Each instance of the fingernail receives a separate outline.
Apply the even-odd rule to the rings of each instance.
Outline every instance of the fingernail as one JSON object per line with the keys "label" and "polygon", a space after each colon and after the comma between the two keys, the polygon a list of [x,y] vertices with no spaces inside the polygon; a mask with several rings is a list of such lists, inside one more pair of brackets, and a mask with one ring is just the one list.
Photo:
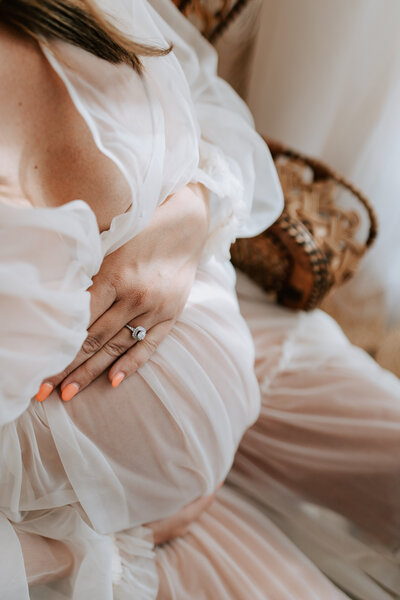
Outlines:
{"label": "fingernail", "polygon": [[61,396],[63,401],[66,402],[70,401],[79,391],[80,387],[77,383],[71,383],[67,385],[66,385],[62,392]]}
{"label": "fingernail", "polygon": [[125,373],[121,372],[118,372],[112,379],[111,384],[113,388],[117,388],[124,379],[125,377]]}
{"label": "fingernail", "polygon": [[38,392],[35,397],[38,402],[42,402],[48,398],[52,391],[53,391],[54,387],[52,384],[48,383],[42,383],[40,387]]}

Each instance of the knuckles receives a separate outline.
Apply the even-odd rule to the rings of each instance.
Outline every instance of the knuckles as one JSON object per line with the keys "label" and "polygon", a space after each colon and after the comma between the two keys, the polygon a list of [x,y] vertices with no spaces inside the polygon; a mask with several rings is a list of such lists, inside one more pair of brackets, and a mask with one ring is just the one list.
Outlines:
{"label": "knuckles", "polygon": [[107,343],[106,343],[103,348],[106,353],[112,358],[116,358],[120,356],[125,353],[127,349],[124,345],[114,341],[115,342],[111,341]]}
{"label": "knuckles", "polygon": [[153,272],[151,279],[145,281],[134,272],[130,267],[125,268],[120,268],[118,272],[114,274],[114,279],[112,284],[115,290],[116,298],[124,303],[128,307],[145,312],[155,312],[164,318],[171,317],[176,317],[181,311],[186,301],[189,291],[181,289],[181,285],[171,284],[171,278],[161,272],[155,276]]}
{"label": "knuckles", "polygon": [[116,291],[117,298],[122,299],[129,299],[135,303],[140,304],[143,302],[147,294],[148,286],[140,281],[136,272],[130,267],[119,266],[117,270],[113,274],[112,286]]}
{"label": "knuckles", "polygon": [[133,289],[131,292],[130,297],[129,295],[131,305],[135,306],[136,307],[144,306],[148,297],[148,293],[147,290],[143,289],[144,290]]}
{"label": "knuckles", "polygon": [[103,344],[101,338],[98,336],[89,334],[84,342],[82,346],[82,350],[85,354],[89,355],[93,354],[97,352],[102,348]]}
{"label": "knuckles", "polygon": [[158,343],[149,337],[150,338],[146,338],[141,342],[140,343],[146,347],[146,350],[150,353],[148,354],[152,354],[157,350],[158,346]]}

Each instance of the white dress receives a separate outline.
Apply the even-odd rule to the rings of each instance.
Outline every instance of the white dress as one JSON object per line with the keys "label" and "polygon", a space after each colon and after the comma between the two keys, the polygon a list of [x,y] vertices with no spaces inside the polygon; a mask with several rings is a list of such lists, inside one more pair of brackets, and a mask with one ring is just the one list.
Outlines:
{"label": "white dress", "polygon": [[[23,209],[0,204],[0,365],[0,587],[3,600],[77,600],[214,598],[218,600],[316,598],[339,600],[343,596],[267,517],[265,512],[277,496],[275,481],[280,478],[283,491],[275,505],[296,515],[297,495],[307,489],[311,498],[356,519],[355,492],[374,495],[376,479],[388,489],[398,482],[398,470],[391,458],[399,439],[399,382],[384,372],[378,388],[362,379],[362,369],[369,361],[363,354],[344,378],[353,351],[333,322],[316,313],[316,319],[276,310],[249,282],[243,281],[242,302],[258,351],[254,373],[254,343],[239,308],[234,288],[235,277],[227,258],[230,241],[237,235],[253,235],[266,228],[282,210],[282,195],[267,147],[255,133],[247,109],[226,84],[215,78],[215,54],[167,1],[120,0],[112,4],[112,16],[133,38],[162,44],[174,42],[174,55],[145,59],[146,72],[143,80],[126,66],[116,67],[60,42],[44,53],[67,87],[72,102],[88,124],[98,148],[116,163],[132,188],[132,207],[128,213],[115,217],[109,230],[99,235],[94,214],[81,198],[56,209]],[[212,213],[209,241],[190,296],[179,321],[148,363],[114,391],[103,374],[71,403],[62,404],[56,391],[43,405],[31,399],[43,378],[62,370],[75,356],[85,338],[89,317],[88,287],[104,256],[144,229],[158,204],[188,181],[201,181],[210,189]],[[75,559],[73,574],[66,580],[28,590],[22,557],[15,529],[61,540],[70,547]],[[209,493],[227,476],[244,432],[256,421],[260,410],[260,380],[263,405],[262,417],[244,439],[230,477],[232,483],[221,490],[218,499],[181,540],[154,550],[150,532],[143,524],[166,517],[199,496]],[[345,440],[334,414],[341,387],[347,399],[362,386],[372,394],[367,408],[368,433],[343,411],[339,421],[354,434],[340,462],[331,440]],[[304,400],[304,414],[295,414],[299,389],[314,388],[307,395],[316,413],[323,412],[323,381],[315,381],[315,357],[322,372],[336,369],[342,378],[327,380],[333,415],[311,418],[311,409]],[[320,473],[325,491],[344,485],[344,495],[325,497],[311,479]],[[390,498],[386,492],[377,513],[396,505],[397,492]],[[297,424],[287,437],[279,409]],[[336,350],[315,344],[322,329]],[[376,409],[376,388],[386,408]],[[308,430],[312,445],[308,450],[302,426]],[[382,422],[391,426],[392,436],[384,435]],[[367,442],[371,448],[368,465],[364,459]],[[349,461],[358,445],[360,454]]]}

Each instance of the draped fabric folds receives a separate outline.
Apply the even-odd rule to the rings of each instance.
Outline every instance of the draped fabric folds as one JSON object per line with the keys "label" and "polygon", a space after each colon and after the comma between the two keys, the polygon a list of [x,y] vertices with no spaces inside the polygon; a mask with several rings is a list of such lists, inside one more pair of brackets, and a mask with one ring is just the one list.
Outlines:
{"label": "draped fabric folds", "polygon": [[[282,194],[268,149],[256,133],[247,108],[215,74],[216,54],[167,0],[121,0],[111,3],[99,0],[99,5],[133,38],[164,47],[173,41],[175,51],[162,58],[145,58],[143,79],[126,66],[113,66],[66,44],[52,43],[42,50],[63,83],[74,107],[87,123],[97,147],[115,163],[131,188],[132,205],[126,213],[115,216],[109,230],[99,235],[95,216],[82,197],[55,209],[0,205],[0,592],[3,600],[160,600],[196,598],[290,600],[297,598],[339,600],[345,597],[278,527],[297,537],[293,522],[307,530],[301,496],[341,514],[362,529],[367,511],[353,511],[359,489],[370,507],[379,485],[393,490],[398,482],[397,452],[400,430],[398,410],[399,380],[371,367],[368,357],[356,353],[333,322],[319,314],[290,314],[268,303],[263,293],[242,283],[240,306],[235,290],[235,272],[226,257],[233,237],[254,234],[269,226],[282,208]],[[150,361],[114,390],[104,373],[69,403],[61,403],[57,390],[41,405],[31,398],[42,380],[69,365],[83,342],[89,321],[89,287],[105,256],[145,229],[157,207],[172,193],[191,181],[202,181],[211,192],[211,214],[208,244],[183,313]],[[17,532],[33,533],[64,542],[74,556],[73,573],[59,582],[28,588]],[[192,526],[188,535],[162,548],[154,548],[151,531],[145,524],[172,515],[196,498],[210,493],[230,475],[215,504]],[[386,534],[381,515],[390,516],[396,525],[397,492],[383,494],[376,522]],[[347,573],[337,551],[331,563],[319,565],[342,585]],[[370,392],[361,425],[355,428],[358,389]],[[351,556],[351,579],[375,571]],[[308,531],[318,537],[317,520],[311,518]],[[330,550],[334,527],[329,527],[324,538]],[[375,384],[363,376],[363,369],[383,381]],[[320,480],[331,493],[327,501],[316,482]],[[277,528],[268,512],[282,519]],[[352,547],[343,533],[344,548]],[[348,437],[349,423],[356,435]],[[399,587],[393,575],[392,590]],[[373,449],[368,461],[365,448]]]}
{"label": "draped fabric folds", "polygon": [[[99,6],[130,36],[165,48],[172,40],[177,50],[164,58],[144,58],[145,73],[142,78],[126,65],[116,67],[66,43],[52,42],[41,49],[62,81],[76,110],[85,120],[99,149],[115,163],[130,186],[132,203],[127,213],[115,216],[109,230],[99,235],[94,214],[80,197],[58,209],[0,206],[1,335],[0,472],[1,542],[14,548],[15,561],[1,581],[2,597],[12,600],[28,598],[19,543],[7,520],[17,529],[64,541],[75,556],[74,572],[68,580],[31,593],[41,598],[112,598],[112,559],[115,543],[126,567],[119,591],[137,589],[137,598],[155,597],[157,582],[151,537],[141,524],[165,517],[202,494],[209,493],[226,477],[243,432],[258,417],[259,392],[252,366],[254,356],[251,337],[240,314],[234,291],[234,274],[224,256],[243,222],[260,219],[257,227],[266,227],[281,210],[281,193],[269,152],[254,132],[247,109],[214,74],[215,56],[204,44],[204,62],[172,29],[186,22],[173,8],[171,28],[146,1],[99,2]],[[112,390],[105,376],[98,378],[79,403],[64,406],[55,392],[43,406],[31,399],[43,379],[63,369],[74,358],[85,337],[89,319],[89,286],[104,257],[145,228],[157,206],[187,182],[203,180],[215,193],[209,246],[182,318],[151,361],[117,390]],[[207,131],[200,150],[201,122],[218,109],[220,118],[233,126],[229,148],[223,148],[222,131]],[[248,140],[251,156],[242,162],[240,139]],[[193,80],[187,80],[179,59],[187,56]],[[254,194],[260,210],[256,217],[250,215]],[[253,158],[268,167],[256,174]],[[261,189],[271,190],[264,204]],[[221,379],[221,369],[230,375]],[[240,112],[236,120],[233,106]]]}

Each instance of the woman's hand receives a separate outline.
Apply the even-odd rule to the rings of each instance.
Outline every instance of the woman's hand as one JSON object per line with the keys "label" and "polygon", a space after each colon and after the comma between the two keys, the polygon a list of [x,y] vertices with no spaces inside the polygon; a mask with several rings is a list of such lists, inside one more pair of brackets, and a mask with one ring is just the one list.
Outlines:
{"label": "woman's hand", "polygon": [[[112,386],[117,387],[126,377],[135,372],[148,360],[168,334],[181,313],[189,295],[208,233],[208,192],[199,184],[190,184],[169,198],[157,209],[149,226],[137,236],[113,253],[106,257],[89,290],[91,294],[91,322],[86,340],[75,360],[63,373],[49,379],[42,384],[36,398],[40,401],[45,400],[56,386],[61,383],[62,399],[67,402],[112,365],[108,375]],[[133,327],[142,326],[148,331],[144,341],[136,342],[127,328],[126,323]]]}
{"label": "woman's hand", "polygon": [[199,498],[190,504],[184,507],[176,514],[168,518],[145,525],[153,530],[154,545],[160,545],[176,538],[184,536],[188,531],[192,523],[197,520],[204,511],[207,510],[214,500],[218,489],[222,486],[222,482],[213,494]]}

